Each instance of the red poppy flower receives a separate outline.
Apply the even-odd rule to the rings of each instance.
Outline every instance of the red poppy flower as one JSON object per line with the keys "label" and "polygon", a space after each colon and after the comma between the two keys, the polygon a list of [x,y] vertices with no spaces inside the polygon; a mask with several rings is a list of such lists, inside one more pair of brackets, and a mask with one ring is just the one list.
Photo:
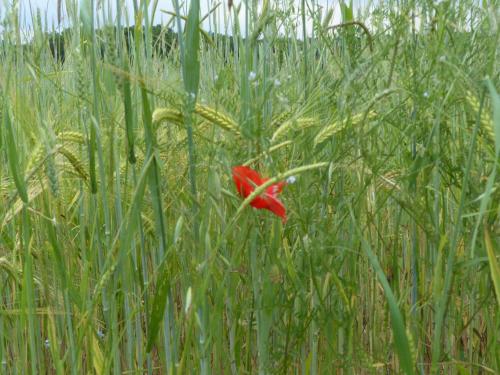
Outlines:
{"label": "red poppy flower", "polygon": [[[284,206],[277,196],[282,190],[286,182],[284,181],[269,186],[264,193],[251,200],[250,205],[258,209],[266,209],[281,217],[284,223],[286,220],[286,210]],[[233,168],[233,179],[239,193],[242,197],[246,198],[254,191],[256,187],[262,185],[269,179],[263,178],[254,170],[245,166],[237,166]]]}

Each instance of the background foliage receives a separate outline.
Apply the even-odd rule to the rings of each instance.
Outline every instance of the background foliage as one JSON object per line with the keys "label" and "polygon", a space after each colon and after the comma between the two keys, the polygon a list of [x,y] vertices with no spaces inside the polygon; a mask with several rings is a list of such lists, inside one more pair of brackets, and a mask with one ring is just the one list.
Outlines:
{"label": "background foliage", "polygon": [[[93,11],[90,2],[68,8],[74,26],[60,34],[46,33],[40,15],[34,18],[33,40],[23,45],[14,7],[5,14],[0,53],[0,279],[2,287],[0,317],[0,352],[2,373],[162,373],[243,374],[496,373],[500,372],[499,182],[497,177],[500,144],[499,53],[498,4],[494,1],[388,1],[356,13],[351,4],[341,3],[342,24],[333,25],[331,13],[309,0],[298,3],[249,1],[247,9],[236,1],[231,8],[234,36],[200,30],[196,0],[184,18],[173,15],[172,21],[186,30],[180,38],[170,27],[153,26],[144,1],[135,10],[136,26],[128,28]],[[231,180],[231,166],[246,163],[270,177],[298,176],[281,194],[290,218],[285,225],[270,213],[243,207]],[[313,23],[313,34],[306,36],[296,22],[300,19]],[[247,36],[236,21],[238,12],[245,13]]]}

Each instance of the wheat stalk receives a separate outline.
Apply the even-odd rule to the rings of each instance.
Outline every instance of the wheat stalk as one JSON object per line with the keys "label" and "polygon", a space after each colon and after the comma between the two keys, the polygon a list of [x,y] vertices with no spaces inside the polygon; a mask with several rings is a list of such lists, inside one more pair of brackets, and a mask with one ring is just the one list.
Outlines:
{"label": "wheat stalk", "polygon": [[293,113],[291,110],[287,110],[282,112],[273,118],[270,125],[273,128],[275,128],[281,125],[286,121],[292,117]]}
{"label": "wheat stalk", "polygon": [[[35,148],[30,159],[29,159],[26,170],[31,171],[36,167],[34,166],[39,166],[42,162],[47,156],[46,150],[42,144],[38,144]],[[57,143],[76,143],[81,145],[85,144],[85,138],[81,133],[68,131],[59,133],[56,137]],[[59,146],[56,146],[50,153],[57,152]]]}
{"label": "wheat stalk", "polygon": [[[56,152],[57,152],[66,157],[70,162],[72,169],[68,170],[63,164],[62,169],[55,170],[55,178],[58,179],[61,175],[63,171],[75,174],[78,177],[82,178],[87,184],[89,178],[87,173],[84,168],[82,163],[68,150],[58,145]],[[28,202],[32,201],[48,188],[52,182],[50,181],[51,177],[45,174],[44,178],[37,180],[30,185],[28,189]],[[21,199],[14,196],[15,202],[10,205],[10,209],[8,210],[0,227],[0,233],[4,227],[7,224],[22,210],[24,203]],[[28,177],[25,181],[29,181],[31,178],[40,168],[36,168]],[[39,166],[43,165],[45,158]]]}
{"label": "wheat stalk", "polygon": [[273,134],[271,140],[273,142],[284,136],[287,132],[293,129],[294,130],[304,129],[314,125],[318,123],[318,120],[314,118],[306,117],[307,118],[291,119],[286,121],[280,126],[278,128]]}
{"label": "wheat stalk", "polygon": [[[328,126],[324,128],[318,133],[314,139],[314,145],[315,147],[330,138],[337,133],[343,130],[350,121],[344,120],[339,120]],[[370,111],[367,113],[358,113],[351,117],[350,123],[355,126],[361,123],[366,119],[367,121],[374,119],[377,115],[375,111]]]}
{"label": "wheat stalk", "polygon": [[154,111],[152,116],[152,120],[154,124],[160,124],[160,123],[165,121],[172,122],[176,124],[180,125],[183,123],[183,119],[182,114],[180,111],[174,109],[164,108],[159,108]]}
{"label": "wheat stalk", "polygon": [[15,281],[16,284],[20,284],[19,283],[22,278],[22,270],[18,268],[15,267],[7,258],[8,257],[0,257],[0,267],[4,272],[4,274],[6,274]]}
{"label": "wheat stalk", "polygon": [[[1,233],[3,229],[6,224],[7,224],[21,211],[24,206],[24,202],[19,198],[17,198],[14,204],[10,205],[10,208],[7,212],[0,228]],[[40,182],[35,185],[30,186],[28,189],[28,202],[30,202],[43,192],[46,188],[48,183],[47,179],[41,179]]]}
{"label": "wheat stalk", "polygon": [[194,112],[202,117],[225,130],[232,132],[239,136],[241,135],[238,129],[236,122],[229,117],[225,115],[210,107],[200,104],[196,104]]}
{"label": "wheat stalk", "polygon": [[40,165],[44,159],[46,155],[46,152],[45,148],[40,145],[39,145],[37,146],[36,146],[32,154],[32,155],[27,164],[26,171],[30,171],[34,170],[36,166]]}
{"label": "wheat stalk", "polygon": [[[491,140],[494,141],[495,137],[493,126],[493,120],[489,112],[483,108],[481,112],[480,121],[480,125],[485,131],[488,135]],[[480,109],[480,103],[476,96],[469,90],[466,95],[466,100],[473,112],[477,114]]]}
{"label": "wheat stalk", "polygon": [[379,180],[376,185],[376,188],[383,188],[389,190],[401,190],[400,186],[398,184],[395,180],[401,174],[397,171],[391,171],[387,173],[378,177]]}
{"label": "wheat stalk", "polygon": [[54,197],[57,197],[59,192],[59,186],[58,173],[56,168],[54,155],[53,153],[49,153],[46,158],[45,161],[45,174],[47,178],[49,183],[50,189]]}
{"label": "wheat stalk", "polygon": [[267,155],[272,152],[276,150],[289,145],[293,143],[293,142],[289,140],[278,144],[271,147],[267,150],[261,153],[255,157],[246,161],[246,162],[241,165],[247,166],[251,164],[256,161],[262,157]]}
{"label": "wheat stalk", "polygon": [[[227,131],[229,131],[239,136],[241,135],[238,129],[236,122],[226,115],[225,115],[210,107],[200,104],[196,104],[194,111],[197,115]],[[175,109],[165,108],[158,108],[153,113],[153,123],[158,124],[164,121],[172,122],[179,125],[183,123],[183,117],[181,112]]]}
{"label": "wheat stalk", "polygon": [[59,133],[56,137],[58,143],[76,143],[81,145],[85,144],[85,138],[83,134],[79,132],[69,131],[65,132],[63,132]]}
{"label": "wheat stalk", "polygon": [[[63,171],[70,172],[84,180],[85,183],[88,183],[89,177],[84,165],[72,151],[60,144],[56,144],[49,152],[45,153],[41,146],[32,159],[25,180],[27,182],[31,181],[33,177],[46,165],[44,178],[39,179],[37,183],[30,186],[28,192],[28,202],[30,202],[46,189],[48,185],[57,197],[58,187],[58,180]],[[16,200],[11,206],[3,220],[2,227],[6,224],[19,213],[23,206],[23,201],[19,198],[16,199],[16,194],[11,199],[10,203]],[[69,162],[72,168],[71,171],[67,169],[63,163],[62,170],[57,170],[55,160],[51,159],[57,154],[64,156]]]}
{"label": "wheat stalk", "polygon": [[87,183],[89,179],[89,176],[85,168],[83,163],[77,158],[77,156],[72,153],[72,151],[63,146],[59,146],[58,152],[66,158],[69,162],[78,176],[79,176]]}

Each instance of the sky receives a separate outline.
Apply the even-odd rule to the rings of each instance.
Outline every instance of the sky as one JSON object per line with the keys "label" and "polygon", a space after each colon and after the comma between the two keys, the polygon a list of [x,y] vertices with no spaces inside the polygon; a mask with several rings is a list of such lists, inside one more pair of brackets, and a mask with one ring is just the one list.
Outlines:
{"label": "sky", "polygon": [[[0,20],[4,19],[11,9],[14,2],[18,3],[19,24],[28,39],[33,27],[33,18],[39,8],[43,26],[47,30],[61,30],[70,25],[70,19],[66,11],[66,6],[75,0],[62,0],[63,4],[60,23],[58,20],[57,9],[58,0],[0,0]],[[216,22],[213,16],[205,20],[202,27],[206,30],[230,33],[232,23],[228,21],[227,0],[200,0],[202,16],[208,13],[208,11],[218,4]],[[116,24],[116,0],[93,0],[94,2],[100,5],[98,9],[99,19],[97,23],[101,25],[106,22]],[[172,16],[162,11],[174,11],[173,0],[158,0],[153,23],[165,25],[171,21]],[[325,13],[327,9],[334,8],[332,23],[340,23],[340,11],[338,0],[314,0],[314,4],[323,8]],[[134,25],[133,16],[133,1],[140,3],[140,0],[119,0],[126,14],[123,18],[122,24]],[[268,0],[272,3],[286,3],[293,4],[296,9],[300,9],[301,0]],[[371,0],[353,0],[354,10],[365,6]],[[239,15],[240,25],[244,24],[244,13],[243,8]],[[305,23],[309,34],[312,29],[311,20]],[[301,30],[301,19],[296,14],[297,22],[297,28]],[[233,4],[238,5],[244,0],[233,0]],[[187,0],[183,7],[186,14],[188,1]],[[169,25],[175,29],[175,21]],[[153,13],[150,6],[149,18]],[[108,20],[103,22],[103,14]],[[92,0],[76,0],[80,2]],[[185,2],[178,0],[181,5]],[[306,1],[310,4],[311,0]]]}

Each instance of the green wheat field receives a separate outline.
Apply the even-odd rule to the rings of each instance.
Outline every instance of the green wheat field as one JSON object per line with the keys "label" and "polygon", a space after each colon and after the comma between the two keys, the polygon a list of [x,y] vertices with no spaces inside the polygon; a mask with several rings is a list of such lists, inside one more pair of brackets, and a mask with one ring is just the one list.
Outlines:
{"label": "green wheat field", "polygon": [[[399,0],[379,1],[360,8],[342,0],[329,7],[315,0],[281,1],[171,1],[174,11],[165,11],[162,1],[136,0],[132,8],[119,1],[59,1],[57,12],[70,23],[63,28],[47,25],[43,11],[31,12],[31,32],[19,20],[19,3],[1,1],[0,15],[0,374],[500,374],[500,174],[500,6],[496,0]],[[291,177],[278,197],[286,209],[287,220],[252,206],[253,198],[266,196],[267,187]],[[242,197],[232,178],[234,166],[248,166],[267,179],[250,193]],[[153,19],[162,12],[168,22],[158,27]]]}

